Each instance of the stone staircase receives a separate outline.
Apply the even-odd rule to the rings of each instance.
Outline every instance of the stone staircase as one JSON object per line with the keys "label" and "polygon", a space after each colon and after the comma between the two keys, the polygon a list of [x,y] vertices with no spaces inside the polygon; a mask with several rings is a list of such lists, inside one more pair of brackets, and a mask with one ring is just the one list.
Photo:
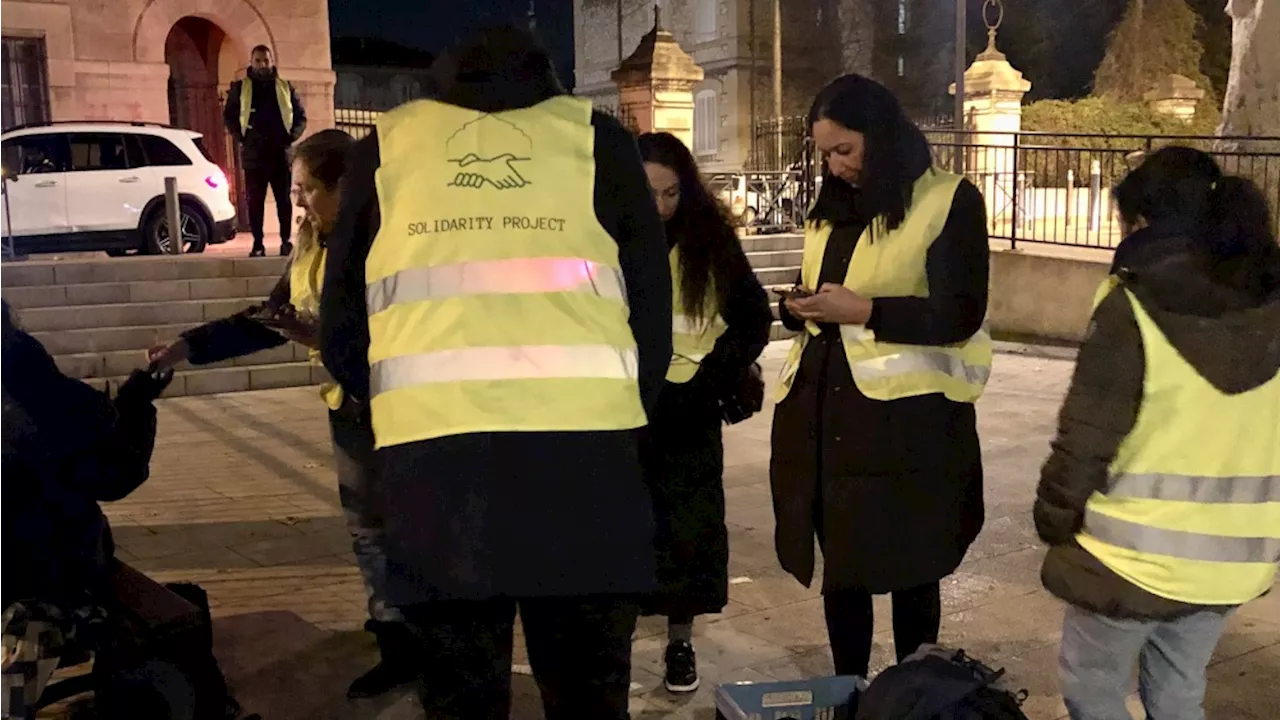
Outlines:
{"label": "stone staircase", "polygon": [[[148,257],[74,261],[5,263],[0,273],[3,296],[17,310],[18,322],[44,345],[64,373],[102,388],[108,381],[115,385],[145,363],[145,350],[154,345],[174,341],[181,332],[238,311],[265,298],[283,273],[284,259],[152,258]],[[323,380],[324,369],[307,364],[305,348],[291,344],[238,359],[198,368],[180,365],[166,396],[199,395],[315,384]]]}
{"label": "stone staircase", "polygon": [[[19,323],[45,346],[64,373],[99,387],[122,382],[132,370],[145,365],[145,350],[154,345],[171,342],[186,330],[233,313],[262,300],[274,286],[285,266],[282,258],[214,258],[194,257],[154,257],[6,263],[0,271],[2,294],[17,311]],[[198,368],[180,365],[166,396],[200,395],[316,384],[326,378],[323,368],[308,365],[304,348],[291,344],[238,359]],[[793,235],[745,236],[741,242],[762,285],[792,284],[801,263],[802,237]],[[771,335],[774,340],[791,336],[776,320]]]}
{"label": "stone staircase", "polygon": [[[745,251],[759,281],[766,287],[773,285],[790,285],[795,282],[802,260],[803,235],[770,235],[746,236],[741,239]],[[774,293],[768,292],[775,319],[771,331],[771,340],[777,340],[789,338],[794,334],[784,328],[778,319],[777,306],[778,298]]]}

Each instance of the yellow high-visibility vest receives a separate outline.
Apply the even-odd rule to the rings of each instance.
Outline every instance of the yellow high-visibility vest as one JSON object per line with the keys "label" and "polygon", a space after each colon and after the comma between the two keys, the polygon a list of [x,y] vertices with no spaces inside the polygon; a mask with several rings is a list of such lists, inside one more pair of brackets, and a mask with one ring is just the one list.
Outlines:
{"label": "yellow high-visibility vest", "polygon": [[377,448],[467,433],[539,431],[612,431],[639,428],[647,423],[639,394],[637,345],[628,323],[629,311],[616,243],[594,214],[594,133],[589,102],[563,95],[522,109],[488,114],[428,100],[412,102],[380,117],[377,124],[381,161],[376,180],[382,222],[367,259],[366,294],[370,333],[371,409]]}
{"label": "yellow high-visibility vest", "polygon": [[[884,401],[940,393],[952,401],[974,403],[982,394],[991,371],[993,349],[990,337],[984,328],[964,342],[946,346],[926,346],[878,342],[874,332],[862,325],[840,325],[840,332],[852,377],[859,390],[868,398]],[[926,263],[928,250],[943,229],[962,177],[935,168],[921,176],[914,185],[912,205],[897,230],[889,230],[880,217],[872,222],[857,242],[843,285],[863,297],[929,297]],[[834,227],[828,222],[809,222],[806,227],[801,274],[804,285],[815,292],[828,240]],[[782,370],[776,398],[780,402],[790,391],[809,337],[819,335],[819,327],[811,321],[795,340]]]}
{"label": "yellow high-visibility vest", "polygon": [[[308,315],[319,318],[319,301],[323,282],[326,251],[306,221],[299,229],[297,241],[290,263],[290,302],[300,315]],[[339,410],[343,401],[343,392],[340,386],[330,381],[320,384],[321,396],[329,410]],[[314,365],[320,365],[320,351],[315,348],[308,348],[308,360]]]}
{"label": "yellow high-visibility vest", "polygon": [[[716,342],[728,327],[717,312],[707,312],[701,320],[684,314],[684,307],[680,289],[681,279],[678,248],[673,248],[669,254],[673,291],[673,352],[666,380],[673,383],[681,384],[689,382],[695,375],[701,362],[714,348]],[[708,311],[714,306],[714,287],[708,287]]]}
{"label": "yellow high-visibility vest", "polygon": [[[291,133],[293,129],[294,111],[292,96],[292,88],[288,82],[277,76],[275,80],[275,94],[286,134]],[[239,120],[242,135],[248,132],[252,125],[252,107],[253,83],[251,78],[247,77],[241,81],[240,94]]]}
{"label": "yellow high-visibility vest", "polygon": [[[1154,595],[1190,604],[1235,605],[1254,599],[1273,587],[1280,558],[1280,374],[1253,390],[1234,395],[1224,394],[1199,375],[1175,348],[1131,292],[1123,288],[1141,333],[1145,357],[1144,389],[1139,416],[1111,464],[1108,488],[1088,499],[1082,531],[1076,536],[1081,546],[1118,575]],[[1111,278],[1099,292],[1098,302],[1119,284]]]}

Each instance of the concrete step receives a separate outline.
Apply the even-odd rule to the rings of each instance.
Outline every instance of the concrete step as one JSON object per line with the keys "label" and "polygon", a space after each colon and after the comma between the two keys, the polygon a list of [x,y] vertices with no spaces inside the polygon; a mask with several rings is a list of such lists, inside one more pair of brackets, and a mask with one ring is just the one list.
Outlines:
{"label": "concrete step", "polygon": [[[329,379],[324,367],[303,362],[284,364],[237,366],[224,368],[178,371],[163,397],[173,397],[216,394],[312,385],[317,385]],[[86,383],[101,390],[109,383],[113,391],[126,379],[127,375],[114,377],[86,379]]]}
{"label": "concrete step", "polygon": [[53,356],[97,352],[128,351],[142,351],[155,345],[173,342],[182,333],[201,324],[197,322],[165,325],[101,328],[39,332],[31,333]]}
{"label": "concrete step", "polygon": [[0,269],[0,283],[5,289],[6,298],[10,288],[47,286],[229,278],[279,277],[283,272],[287,259],[278,257],[256,258],[204,258],[192,256],[172,257],[113,258],[89,261],[32,261],[5,263]]}
{"label": "concrete step", "polygon": [[755,274],[761,285],[767,288],[772,285],[792,285],[795,281],[800,271],[800,265],[789,266],[762,268],[755,268]]}
{"label": "concrete step", "polygon": [[775,268],[796,267],[801,265],[803,257],[803,251],[798,250],[777,250],[748,252],[747,257],[753,269],[761,270]]}
{"label": "concrete step", "polygon": [[794,336],[796,333],[785,328],[780,320],[776,320],[771,324],[770,335],[770,340],[772,341],[788,339]]}
{"label": "concrete step", "polygon": [[775,251],[780,250],[799,250],[803,248],[803,235],[795,234],[777,234],[775,235],[758,235],[741,237],[740,241],[745,252]]}
{"label": "concrete step", "polygon": [[[128,376],[133,370],[146,366],[145,349],[130,349],[110,352],[93,352],[55,355],[54,359],[60,370],[69,377],[83,379]],[[292,343],[280,347],[267,350],[243,357],[198,367],[183,363],[176,368],[180,372],[260,365],[273,365],[305,362],[308,358],[307,348]]]}
{"label": "concrete step", "polygon": [[183,324],[197,324],[231,315],[264,300],[260,297],[213,300],[198,300],[150,303],[129,303],[33,308],[22,311],[19,320],[24,329],[33,333],[57,331]]}
{"label": "concrete step", "polygon": [[5,287],[2,294],[16,310],[91,305],[95,306],[138,303],[155,303],[194,300],[235,299],[266,296],[273,290],[279,279],[278,275],[256,277],[234,277],[180,280],[167,280],[59,285]]}

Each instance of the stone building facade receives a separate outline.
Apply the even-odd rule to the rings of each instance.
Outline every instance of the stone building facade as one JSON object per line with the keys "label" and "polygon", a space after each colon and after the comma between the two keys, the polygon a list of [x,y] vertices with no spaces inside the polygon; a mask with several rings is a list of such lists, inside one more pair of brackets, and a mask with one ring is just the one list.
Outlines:
{"label": "stone building facade", "polygon": [[47,120],[105,120],[157,122],[190,128],[205,133],[209,153],[226,168],[229,145],[222,127],[221,102],[231,81],[244,76],[251,48],[262,43],[272,48],[282,76],[294,84],[308,112],[308,133],[333,126],[333,74],[330,57],[328,12],[326,0],[4,0],[2,18],[4,53],[4,126]]}
{"label": "stone building facade", "polygon": [[[695,90],[694,149],[705,169],[710,172],[738,170],[748,164],[761,119],[772,117],[773,20],[771,0],[665,0],[662,4],[663,24],[704,71],[705,78]],[[782,5],[783,115],[803,114],[815,93],[828,81],[843,72],[872,72],[872,0],[785,0]],[[653,0],[574,0],[575,42],[575,92],[606,106],[617,106],[618,92],[609,75],[635,48],[641,37],[654,27]]]}

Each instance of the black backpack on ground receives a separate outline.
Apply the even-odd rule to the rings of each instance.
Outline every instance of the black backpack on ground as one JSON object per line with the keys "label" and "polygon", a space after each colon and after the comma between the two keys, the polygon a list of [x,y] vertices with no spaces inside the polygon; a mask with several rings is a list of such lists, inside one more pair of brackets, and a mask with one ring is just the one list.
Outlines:
{"label": "black backpack on ground", "polygon": [[856,720],[1029,720],[1020,707],[1026,696],[1025,691],[1012,692],[1002,686],[1003,669],[997,671],[968,656],[961,650],[950,650],[932,645],[925,645],[898,665],[887,669],[877,676],[859,700]]}

